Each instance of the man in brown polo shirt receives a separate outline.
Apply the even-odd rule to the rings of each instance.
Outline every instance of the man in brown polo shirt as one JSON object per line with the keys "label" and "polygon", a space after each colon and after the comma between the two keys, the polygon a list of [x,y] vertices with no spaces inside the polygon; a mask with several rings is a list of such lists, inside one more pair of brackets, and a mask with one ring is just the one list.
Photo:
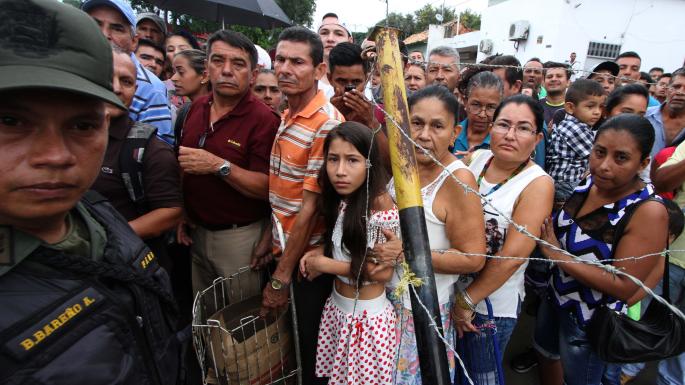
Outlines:
{"label": "man in brown polo shirt", "polygon": [[[166,252],[166,243],[163,236],[164,232],[175,228],[182,215],[182,198],[180,188],[179,169],[172,147],[157,137],[155,127],[141,122],[132,122],[125,110],[113,109],[109,112],[112,116],[109,129],[109,139],[102,167],[92,189],[104,195],[127,221],[138,236],[142,238],[158,258],[159,263],[170,272],[171,264]],[[136,68],[130,56],[123,50],[114,48],[113,53],[114,74],[112,83],[114,92],[126,107],[131,106],[136,90]],[[139,179],[142,183],[134,185],[131,180]],[[134,130],[138,134],[138,138],[131,140]],[[130,189],[137,190],[132,197]]]}
{"label": "man in brown polo shirt", "polygon": [[[179,226],[179,241],[191,245],[193,287],[194,293],[209,286],[215,278],[229,275],[250,264],[251,254],[260,237],[270,211],[268,200],[268,174],[270,150],[280,119],[273,111],[253,96],[250,90],[250,84],[257,74],[257,52],[252,42],[240,33],[223,30],[213,34],[207,42],[208,72],[212,87],[212,93],[193,102],[185,120],[178,160],[183,171],[183,191],[187,219],[192,225],[192,236],[188,236],[185,225]],[[250,285],[250,292],[258,293],[258,273],[253,273],[252,279],[240,283]]]}

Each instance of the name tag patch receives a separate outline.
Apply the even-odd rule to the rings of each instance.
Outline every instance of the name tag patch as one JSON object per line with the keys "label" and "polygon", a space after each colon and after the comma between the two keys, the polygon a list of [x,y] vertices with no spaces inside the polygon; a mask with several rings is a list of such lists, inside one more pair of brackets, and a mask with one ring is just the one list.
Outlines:
{"label": "name tag patch", "polygon": [[67,327],[86,317],[90,313],[104,300],[104,296],[94,288],[87,288],[59,305],[53,311],[37,322],[18,334],[15,338],[11,339],[5,346],[16,358],[21,359],[25,358],[26,356],[64,332]]}

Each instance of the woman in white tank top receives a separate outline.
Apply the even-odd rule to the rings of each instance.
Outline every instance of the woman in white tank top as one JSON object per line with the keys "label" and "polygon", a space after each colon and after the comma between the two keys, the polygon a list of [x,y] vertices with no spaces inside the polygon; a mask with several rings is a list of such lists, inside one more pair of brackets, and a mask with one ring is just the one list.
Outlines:
{"label": "woman in white tank top", "polygon": [[473,276],[460,278],[453,314],[459,336],[465,338],[464,342],[474,358],[473,367],[467,361],[467,367],[478,377],[494,371],[494,365],[484,365],[483,362],[493,362],[492,347],[486,348],[476,341],[478,326],[486,324],[488,314],[484,300],[488,297],[492,305],[497,331],[499,350],[503,354],[517,320],[519,305],[524,296],[524,272],[528,258],[535,246],[535,241],[519,232],[505,218],[510,218],[538,237],[542,223],[551,213],[554,189],[552,180],[531,158],[534,149],[543,136],[543,112],[539,105],[529,96],[517,95],[504,100],[495,112],[493,126],[491,130],[491,150],[479,150],[471,155],[469,168],[475,176],[479,191],[483,196],[483,208],[485,216],[487,255],[517,257],[522,259],[488,259],[483,270]]}
{"label": "woman in white tank top", "polygon": [[[475,179],[465,166],[448,150],[458,134],[455,119],[458,104],[456,99],[446,88],[435,86],[420,90],[409,99],[411,137],[443,164],[448,165],[448,172],[420,150],[416,152],[430,246],[432,250],[449,250],[483,254],[485,249],[484,224],[482,210],[478,196],[467,193],[451,178],[451,174],[476,189]],[[484,263],[484,257],[467,257],[461,254],[435,252],[431,253],[445,337],[453,344],[454,329],[449,317],[453,296],[453,288],[459,274],[475,272],[481,269]],[[390,297],[397,307],[399,318],[398,325],[402,325],[399,358],[395,384],[421,384],[421,379],[409,296],[406,292],[402,298]],[[398,251],[389,252],[388,249],[402,250],[395,240],[374,247],[375,255],[383,259],[397,257]],[[449,349],[447,353],[451,373],[454,369],[454,357]],[[390,181],[388,191],[394,198],[394,182]],[[396,276],[389,286],[393,287],[398,281]]]}

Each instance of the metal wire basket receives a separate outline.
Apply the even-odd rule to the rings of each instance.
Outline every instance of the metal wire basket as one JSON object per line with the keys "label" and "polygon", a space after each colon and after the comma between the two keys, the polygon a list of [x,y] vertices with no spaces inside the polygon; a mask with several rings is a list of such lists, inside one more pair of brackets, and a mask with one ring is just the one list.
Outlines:
{"label": "metal wire basket", "polygon": [[301,383],[298,339],[296,321],[295,304],[291,301],[287,311],[260,318],[261,292],[255,288],[264,287],[247,281],[250,270],[247,266],[230,276],[216,279],[211,286],[197,294],[194,301],[192,326],[194,347],[202,372],[203,384],[244,385],[297,384]]}

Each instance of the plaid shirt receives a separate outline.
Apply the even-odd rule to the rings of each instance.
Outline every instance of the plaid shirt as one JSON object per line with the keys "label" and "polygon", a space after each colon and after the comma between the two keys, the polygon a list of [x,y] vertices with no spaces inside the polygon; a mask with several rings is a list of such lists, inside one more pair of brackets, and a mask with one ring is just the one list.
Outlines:
{"label": "plaid shirt", "polygon": [[582,177],[588,166],[588,160],[594,141],[595,133],[590,126],[580,121],[570,114],[566,114],[565,119],[553,128],[546,157],[547,172],[554,179],[555,183],[564,182],[577,183]]}

